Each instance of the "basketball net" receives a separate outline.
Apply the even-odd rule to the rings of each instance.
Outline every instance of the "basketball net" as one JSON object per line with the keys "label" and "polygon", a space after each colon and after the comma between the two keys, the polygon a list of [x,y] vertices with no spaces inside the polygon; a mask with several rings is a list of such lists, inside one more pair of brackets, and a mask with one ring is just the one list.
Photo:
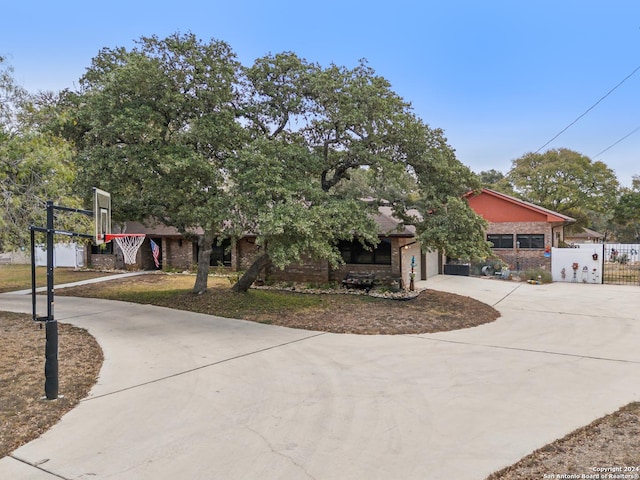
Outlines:
{"label": "basketball net", "polygon": [[106,235],[108,240],[110,236],[117,243],[123,253],[125,264],[131,265],[136,263],[137,252],[147,236],[143,234],[119,234],[117,235]]}

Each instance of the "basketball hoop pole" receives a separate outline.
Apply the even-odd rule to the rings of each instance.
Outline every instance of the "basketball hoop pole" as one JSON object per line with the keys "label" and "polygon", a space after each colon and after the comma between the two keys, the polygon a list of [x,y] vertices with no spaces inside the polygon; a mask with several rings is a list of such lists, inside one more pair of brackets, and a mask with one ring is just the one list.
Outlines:
{"label": "basketball hoop pole", "polygon": [[[94,236],[73,232],[54,230],[54,210],[61,210],[93,216],[93,211],[57,206],[51,201],[47,201],[46,205],[47,213],[47,224],[45,228],[30,226],[31,234],[32,287],[33,320],[45,322],[46,335],[45,356],[45,395],[48,400],[58,399],[59,382],[58,367],[58,329],[57,322],[54,317],[54,235],[59,234],[89,238]],[[37,317],[36,308],[35,265],[35,256],[34,235],[35,231],[45,232],[47,249],[47,317]]]}
{"label": "basketball hoop pole", "polygon": [[54,207],[53,202],[47,201],[47,319],[45,325],[46,332],[45,357],[45,392],[46,398],[50,400],[58,398],[59,383],[58,362],[58,325],[54,318],[54,236],[53,232],[54,228]]}

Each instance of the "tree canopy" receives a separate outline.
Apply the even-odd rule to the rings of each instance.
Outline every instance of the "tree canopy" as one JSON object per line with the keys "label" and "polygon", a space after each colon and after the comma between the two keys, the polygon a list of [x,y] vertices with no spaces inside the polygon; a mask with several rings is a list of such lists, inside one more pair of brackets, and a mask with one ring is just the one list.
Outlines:
{"label": "tree canopy", "polygon": [[62,103],[68,110],[67,120],[59,130],[74,141],[78,149],[79,185],[82,190],[89,192],[91,186],[97,186],[112,193],[114,221],[136,220],[148,222],[154,220],[176,228],[186,235],[201,227],[199,270],[195,288],[200,292],[206,288],[210,250],[214,238],[221,233],[229,208],[225,162],[240,145],[243,130],[236,121],[236,89],[238,64],[232,51],[226,43],[214,40],[205,44],[191,34],[181,35],[176,34],[162,40],[155,37],[142,37],[133,49],[104,49],[94,58],[91,66],[81,80],[80,92],[67,92]]}
{"label": "tree canopy", "polygon": [[618,241],[622,242],[635,243],[640,242],[640,176],[636,175],[633,179],[631,188],[624,189],[614,210],[614,220],[618,225]]}
{"label": "tree canopy", "polygon": [[[56,204],[76,208],[81,206],[78,197],[73,194],[72,186],[75,176],[75,166],[72,160],[72,148],[67,142],[50,134],[41,132],[24,122],[20,122],[20,118],[28,108],[29,97],[25,91],[14,82],[11,67],[5,66],[0,73],[0,250],[24,247],[29,243],[29,225],[44,226],[46,223],[46,201],[52,201]],[[86,219],[71,215],[60,216],[56,228],[79,231],[87,224]],[[5,63],[0,56],[0,68]]]}
{"label": "tree canopy", "polygon": [[[382,201],[391,205],[400,219],[415,225],[425,248],[441,248],[459,257],[487,253],[480,220],[460,197],[480,185],[474,175],[456,159],[441,130],[431,128],[415,115],[410,105],[393,91],[390,84],[363,61],[351,68],[334,65],[324,67],[308,62],[289,51],[260,58],[247,68],[240,65],[228,44],[214,39],[204,43],[191,34],[175,34],[163,39],[143,36],[132,49],[118,48],[100,50],[80,82],[80,90],[62,92],[54,112],[42,112],[48,129],[75,143],[79,189],[89,192],[93,185],[112,192],[114,221],[155,219],[188,235],[201,228],[196,293],[206,289],[210,247],[215,238],[255,234],[261,253],[245,281],[269,263],[281,267],[307,256],[341,263],[337,241],[356,238],[368,246],[379,241],[371,213]],[[359,189],[371,197],[365,202],[346,187],[353,175],[360,180]]]}
{"label": "tree canopy", "polygon": [[[408,103],[393,92],[388,81],[377,75],[363,60],[354,68],[310,64],[290,52],[258,59],[246,72],[249,97],[246,119],[254,140],[239,156],[238,178],[249,180],[234,182],[234,194],[244,218],[251,221],[243,227],[256,235],[258,244],[262,246],[261,265],[248,271],[235,288],[244,291],[253,281],[260,268],[270,262],[281,268],[305,256],[327,259],[334,266],[343,261],[337,246],[339,240],[357,238],[365,245],[375,245],[379,242],[377,229],[371,215],[381,202],[391,204],[399,218],[416,226],[425,247],[440,248],[467,256],[486,252],[480,221],[460,197],[477,184],[471,172],[458,161],[440,131],[431,129],[415,116]],[[367,192],[371,201],[365,202],[348,189],[353,176],[359,180],[357,192]],[[457,238],[453,233],[458,228],[466,231]],[[412,216],[409,211],[421,213]]]}
{"label": "tree canopy", "polygon": [[578,224],[584,227],[588,220],[589,211],[602,213],[613,210],[619,186],[615,173],[601,161],[593,161],[580,153],[564,148],[545,151],[544,153],[528,153],[512,162],[512,167],[507,176],[516,193],[523,199],[541,206],[573,217],[582,221]]}

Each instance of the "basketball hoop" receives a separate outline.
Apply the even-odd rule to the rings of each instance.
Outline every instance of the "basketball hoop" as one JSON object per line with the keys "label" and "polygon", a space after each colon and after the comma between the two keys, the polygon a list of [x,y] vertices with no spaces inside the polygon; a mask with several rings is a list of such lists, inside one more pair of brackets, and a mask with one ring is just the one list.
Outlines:
{"label": "basketball hoop", "polygon": [[146,236],[145,234],[106,234],[104,240],[108,242],[114,239],[124,254],[124,260],[125,264],[131,265],[136,263],[136,259],[137,253]]}

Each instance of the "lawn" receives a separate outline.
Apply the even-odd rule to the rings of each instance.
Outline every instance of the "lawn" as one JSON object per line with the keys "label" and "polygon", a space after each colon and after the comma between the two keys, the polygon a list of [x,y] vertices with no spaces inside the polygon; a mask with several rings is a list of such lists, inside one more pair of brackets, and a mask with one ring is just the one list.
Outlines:
{"label": "lawn", "polygon": [[144,303],[230,318],[234,318],[295,328],[336,333],[370,334],[408,334],[429,333],[467,328],[494,321],[500,315],[495,309],[472,298],[431,290],[427,290],[411,300],[393,300],[357,294],[347,294],[344,289],[322,293],[311,294],[304,286],[291,287],[285,290],[269,289],[251,289],[245,293],[235,293],[230,290],[230,281],[225,277],[209,277],[209,290],[201,295],[194,295],[191,291],[196,277],[189,275],[174,275],[152,274],[57,290],[57,295],[89,297]]}
{"label": "lawn", "polygon": [[[26,289],[31,288],[31,265],[27,265],[9,264],[10,265],[0,265],[0,293]],[[78,270],[71,268],[59,267],[54,269],[54,283],[58,285],[68,283],[99,277],[113,275],[113,272],[103,272],[83,270]],[[36,267],[36,287],[42,287],[47,285],[47,274],[46,267]]]}
{"label": "lawn", "polygon": [[636,263],[605,262],[604,267],[604,273],[603,275],[604,283],[610,284],[631,285],[640,285],[640,264]]}

